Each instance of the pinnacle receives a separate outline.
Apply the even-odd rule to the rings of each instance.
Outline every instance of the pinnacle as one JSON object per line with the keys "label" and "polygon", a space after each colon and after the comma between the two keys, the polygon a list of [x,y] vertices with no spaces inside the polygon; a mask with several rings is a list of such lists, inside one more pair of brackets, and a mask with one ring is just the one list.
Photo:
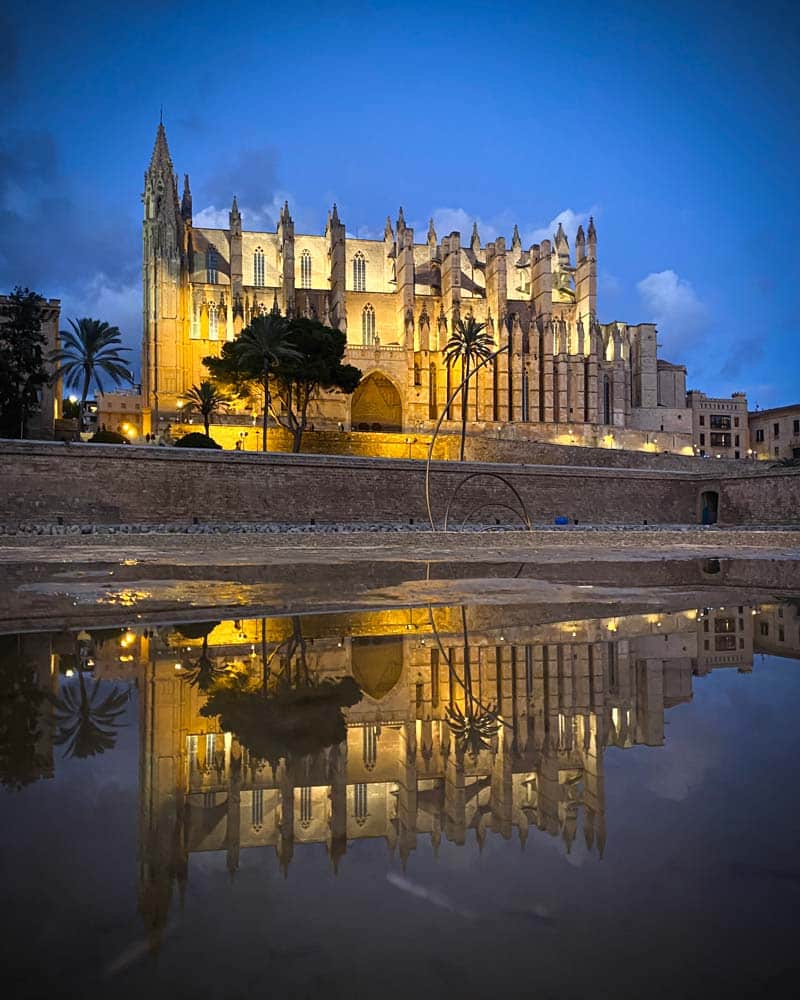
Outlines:
{"label": "pinnacle", "polygon": [[166,170],[171,175],[173,171],[172,162],[168,146],[165,128],[162,121],[160,122],[157,129],[157,133],[150,165],[150,171],[157,169]]}

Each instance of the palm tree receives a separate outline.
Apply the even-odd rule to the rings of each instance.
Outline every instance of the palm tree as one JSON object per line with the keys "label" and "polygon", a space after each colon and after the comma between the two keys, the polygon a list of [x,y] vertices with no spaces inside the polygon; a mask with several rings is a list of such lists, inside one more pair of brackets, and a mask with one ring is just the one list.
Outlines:
{"label": "palm tree", "polygon": [[495,712],[487,706],[482,704],[474,695],[471,667],[471,649],[469,639],[466,614],[466,607],[462,604],[461,609],[463,636],[463,655],[465,702],[466,711],[462,712],[459,706],[452,703],[446,710],[446,719],[460,751],[476,757],[480,751],[489,748],[499,729],[499,721]]}
{"label": "palm tree", "polygon": [[53,352],[50,360],[57,366],[52,377],[53,383],[62,377],[68,387],[81,388],[81,411],[82,415],[93,382],[101,395],[104,391],[101,376],[107,376],[116,385],[133,382],[133,378],[124,354],[130,354],[129,349],[121,347],[121,331],[105,322],[89,318],[69,321],[73,329],[69,331],[60,331],[62,346],[60,350]]}
{"label": "palm tree", "polygon": [[248,327],[243,330],[237,342],[237,352],[243,365],[259,370],[264,396],[264,404],[262,428],[262,451],[267,452],[267,426],[270,403],[269,381],[271,370],[283,362],[301,360],[302,356],[290,343],[289,336],[288,323],[276,310],[265,315],[258,316]]}
{"label": "palm tree", "polygon": [[494,340],[485,330],[485,324],[478,322],[470,315],[465,321],[458,319],[455,324],[452,335],[445,347],[444,360],[450,366],[457,358],[462,360],[461,409],[462,424],[461,435],[460,460],[464,462],[467,413],[468,391],[468,382],[472,368],[490,357],[494,349]]}
{"label": "palm tree", "polygon": [[231,400],[231,396],[223,389],[208,380],[202,380],[199,385],[193,385],[186,393],[183,398],[185,412],[197,412],[202,415],[206,437],[210,436],[210,420],[215,413],[226,407]]}
{"label": "palm tree", "polygon": [[116,743],[116,729],[120,727],[119,717],[124,714],[130,696],[128,691],[118,689],[115,684],[108,693],[100,690],[101,681],[96,679],[92,688],[85,683],[83,670],[78,669],[78,688],[74,684],[63,687],[57,696],[53,698],[58,729],[54,742],[58,746],[65,746],[64,757],[84,758],[100,754],[114,747]]}

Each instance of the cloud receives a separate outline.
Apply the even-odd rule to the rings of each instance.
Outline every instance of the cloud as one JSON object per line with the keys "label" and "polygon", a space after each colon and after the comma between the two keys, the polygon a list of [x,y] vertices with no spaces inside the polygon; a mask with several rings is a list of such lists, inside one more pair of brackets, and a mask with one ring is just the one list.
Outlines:
{"label": "cloud", "polygon": [[707,328],[709,321],[709,311],[688,280],[680,278],[676,272],[672,269],[651,273],[637,283],[638,292],[649,321],[653,321],[657,324],[661,338],[669,350],[690,346],[693,339]]}
{"label": "cloud", "polygon": [[552,220],[545,225],[537,228],[521,230],[523,238],[523,243],[526,247],[533,243],[540,243],[545,239],[552,239],[561,223],[570,241],[574,241],[574,236],[579,225],[587,226],[589,218],[594,210],[577,211],[567,208],[558,213]]}

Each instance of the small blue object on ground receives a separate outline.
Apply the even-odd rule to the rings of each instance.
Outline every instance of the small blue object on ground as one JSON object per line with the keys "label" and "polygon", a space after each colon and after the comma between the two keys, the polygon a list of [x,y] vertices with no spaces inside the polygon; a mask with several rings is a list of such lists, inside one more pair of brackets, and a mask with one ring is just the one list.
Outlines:
{"label": "small blue object on ground", "polygon": [[565,525],[569,524],[569,519],[567,516],[559,515],[554,518],[554,523],[557,525]]}

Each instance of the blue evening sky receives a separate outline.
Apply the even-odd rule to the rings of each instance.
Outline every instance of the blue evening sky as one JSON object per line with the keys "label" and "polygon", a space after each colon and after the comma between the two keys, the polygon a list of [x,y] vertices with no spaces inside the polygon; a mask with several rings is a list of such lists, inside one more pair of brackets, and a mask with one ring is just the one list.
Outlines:
{"label": "blue evening sky", "polygon": [[288,197],[298,230],[321,232],[334,199],[351,234],[380,234],[387,214],[404,207],[406,219],[421,229],[433,215],[440,235],[478,220],[483,241],[519,226],[526,243],[548,234],[561,217],[573,245],[576,225],[594,213],[599,236],[600,320],[657,321],[664,358],[689,365],[689,385],[717,395],[745,389],[752,409],[800,401],[797,361],[800,116],[800,9],[796,3],[571,2],[459,3],[172,3],[156,0],[96,4],[34,1],[1,14],[3,123],[0,127],[0,290],[19,283],[63,299],[63,318],[87,314],[118,324],[137,353],[140,339],[141,192],[161,107],[176,171],[191,176],[196,220],[224,218],[236,192],[247,227],[274,227],[276,204]]}

